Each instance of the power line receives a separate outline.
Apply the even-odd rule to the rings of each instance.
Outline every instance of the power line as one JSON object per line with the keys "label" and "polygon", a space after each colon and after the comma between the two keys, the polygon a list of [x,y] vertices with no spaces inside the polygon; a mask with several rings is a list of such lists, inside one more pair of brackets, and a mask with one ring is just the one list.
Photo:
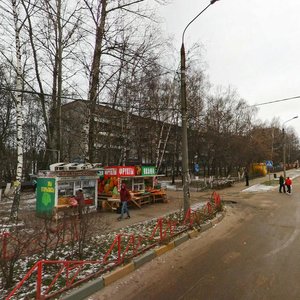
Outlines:
{"label": "power line", "polygon": [[[257,104],[249,105],[249,107],[254,107],[266,105],[271,104],[288,101],[298,99],[300,98],[300,96],[295,96],[293,97],[285,98],[271,101],[259,103]],[[13,89],[15,88],[0,87],[0,90],[3,90],[13,92],[20,92],[29,94],[40,95],[41,93],[33,91],[23,90]],[[82,98],[78,98],[74,97],[71,95],[63,95],[59,98],[75,101],[89,101],[86,99]],[[48,97],[52,97],[52,94],[43,93],[44,96]],[[108,105],[112,105],[111,103],[105,102],[100,102],[100,104]]]}
{"label": "power line", "polygon": [[[111,106],[115,106],[119,108],[126,108],[138,110],[142,112],[145,111],[160,111],[164,110],[169,111],[175,111],[179,110],[175,107],[152,107],[154,108],[149,107],[143,108],[138,105],[127,104],[119,103],[115,104],[108,102],[106,102],[101,101],[97,102],[98,105],[102,105],[107,107],[112,108]],[[39,95],[43,94],[43,96],[48,97],[52,97],[52,94],[42,93],[33,91],[14,89],[16,88],[1,87],[0,85],[0,91],[2,90],[10,92],[19,92],[34,95]],[[84,98],[78,98],[74,97],[71,95],[61,95],[60,98],[63,99],[74,101],[78,101],[89,102],[89,100]]]}
{"label": "power line", "polygon": [[254,107],[266,105],[275,103],[288,101],[296,99],[299,99],[300,97],[300,96],[294,96],[296,97],[292,97],[280,99],[266,102],[255,104],[250,106],[250,107],[254,106]]}

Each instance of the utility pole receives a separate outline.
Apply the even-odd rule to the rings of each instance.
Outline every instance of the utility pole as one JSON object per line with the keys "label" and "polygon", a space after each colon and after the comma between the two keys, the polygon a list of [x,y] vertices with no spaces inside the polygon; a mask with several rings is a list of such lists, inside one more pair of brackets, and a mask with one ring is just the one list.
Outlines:
{"label": "utility pole", "polygon": [[211,0],[209,5],[208,5],[189,22],[185,28],[182,35],[182,43],[180,52],[181,68],[181,88],[180,92],[181,100],[182,134],[182,165],[183,187],[183,201],[184,213],[186,213],[190,207],[190,203],[189,186],[190,179],[188,163],[189,163],[188,156],[188,144],[187,121],[187,110],[186,87],[186,59],[184,41],[184,36],[187,29],[204,11],[218,0]]}

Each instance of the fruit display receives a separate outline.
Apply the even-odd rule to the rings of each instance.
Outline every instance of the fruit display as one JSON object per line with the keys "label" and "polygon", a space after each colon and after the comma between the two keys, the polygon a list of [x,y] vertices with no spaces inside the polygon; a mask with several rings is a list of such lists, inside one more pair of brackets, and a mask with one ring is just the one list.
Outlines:
{"label": "fruit display", "polygon": [[99,179],[98,184],[98,193],[113,194],[113,190],[115,194],[117,190],[118,192],[118,178],[114,176],[104,179]]}

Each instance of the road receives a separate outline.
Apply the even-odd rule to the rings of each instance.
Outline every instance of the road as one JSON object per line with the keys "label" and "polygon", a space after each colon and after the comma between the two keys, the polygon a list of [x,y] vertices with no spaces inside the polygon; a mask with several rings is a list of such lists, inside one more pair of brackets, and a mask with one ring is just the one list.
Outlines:
{"label": "road", "polygon": [[152,261],[129,275],[98,292],[88,299],[134,300],[147,299],[163,300],[174,299],[186,299],[190,300],[213,299],[231,300],[238,299],[300,299],[300,286],[299,282],[300,274],[300,199],[297,192],[300,188],[300,181],[299,177],[293,181],[293,195],[280,194],[277,190],[260,193],[249,193],[226,190],[221,192],[221,196],[228,201],[235,200],[237,204],[228,204],[226,210],[226,217],[218,224],[209,230]]}

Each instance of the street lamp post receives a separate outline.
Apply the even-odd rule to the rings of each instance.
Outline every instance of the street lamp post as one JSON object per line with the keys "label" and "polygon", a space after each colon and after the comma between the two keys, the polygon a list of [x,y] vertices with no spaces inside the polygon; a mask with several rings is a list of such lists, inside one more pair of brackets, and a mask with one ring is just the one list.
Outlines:
{"label": "street lamp post", "polygon": [[182,125],[182,166],[183,184],[184,212],[186,213],[190,207],[189,190],[189,178],[188,155],[188,146],[187,123],[187,110],[186,87],[186,59],[184,41],[184,36],[187,29],[204,11],[218,0],[211,0],[209,4],[188,23],[183,32],[182,37],[182,42],[180,54],[181,62],[181,93],[180,91],[181,99],[181,103]]}
{"label": "street lamp post", "polygon": [[282,127],[283,139],[283,166],[284,178],[286,178],[286,140],[285,133],[284,124],[294,119],[298,118],[298,116],[296,116],[284,122],[283,123],[282,125],[283,129]]}

